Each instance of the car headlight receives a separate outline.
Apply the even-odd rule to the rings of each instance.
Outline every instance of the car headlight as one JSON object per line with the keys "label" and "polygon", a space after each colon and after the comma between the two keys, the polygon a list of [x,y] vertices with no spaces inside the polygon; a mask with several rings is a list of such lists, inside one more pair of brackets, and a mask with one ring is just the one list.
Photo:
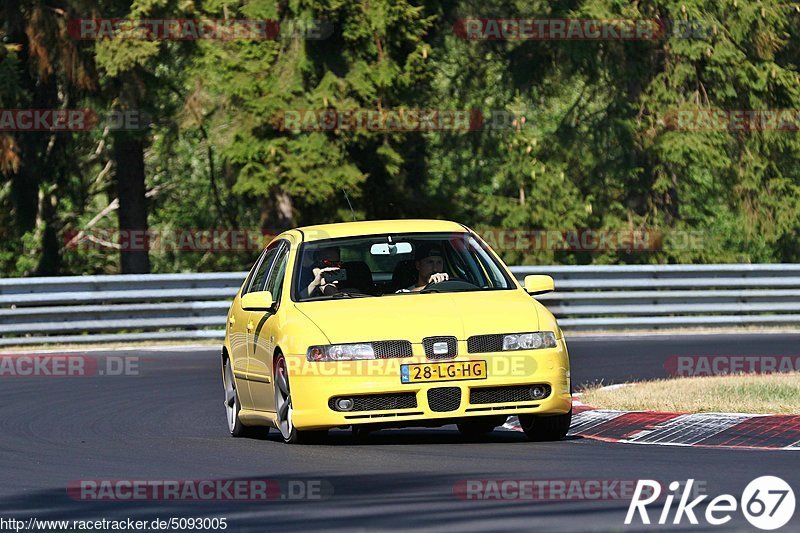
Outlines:
{"label": "car headlight", "polygon": [[543,332],[537,332],[513,334],[504,335],[503,340],[503,351],[520,350],[525,350],[556,347],[556,338],[554,332],[545,331]]}
{"label": "car headlight", "polygon": [[368,343],[355,343],[351,344],[321,345],[308,347],[307,355],[307,361],[313,362],[334,361],[365,360],[376,359],[372,345]]}

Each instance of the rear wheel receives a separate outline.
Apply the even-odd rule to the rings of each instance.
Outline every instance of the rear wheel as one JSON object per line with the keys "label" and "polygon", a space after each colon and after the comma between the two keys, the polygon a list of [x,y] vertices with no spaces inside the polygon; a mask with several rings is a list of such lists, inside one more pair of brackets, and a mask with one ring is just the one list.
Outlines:
{"label": "rear wheel", "polygon": [[477,418],[471,418],[463,419],[459,422],[457,424],[458,429],[461,434],[468,437],[477,437],[486,435],[490,433],[498,426],[503,424],[506,418],[507,417],[479,417]]}
{"label": "rear wheel", "polygon": [[227,417],[228,428],[232,436],[237,438],[242,437],[259,437],[266,436],[269,431],[269,427],[251,427],[243,425],[239,419],[239,415],[241,408],[231,365],[229,359],[223,360],[223,383],[225,395],[224,403]]}
{"label": "rear wheel", "polygon": [[294,427],[292,419],[292,400],[287,367],[285,357],[281,354],[275,359],[274,370],[275,400],[277,425],[285,443],[292,444],[297,444],[312,443],[322,441],[327,434],[327,430],[315,431],[301,431]]}
{"label": "rear wheel", "polygon": [[542,442],[545,441],[556,441],[565,437],[570,427],[572,413],[571,409],[568,413],[561,415],[542,416],[528,415],[519,415],[519,420],[521,428],[529,440]]}

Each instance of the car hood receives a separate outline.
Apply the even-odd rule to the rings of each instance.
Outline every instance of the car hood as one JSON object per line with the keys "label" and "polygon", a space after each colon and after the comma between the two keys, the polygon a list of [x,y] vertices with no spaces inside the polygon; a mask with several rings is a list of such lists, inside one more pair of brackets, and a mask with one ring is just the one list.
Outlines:
{"label": "car hood", "polygon": [[408,340],[413,343],[420,343],[425,336],[454,336],[463,341],[471,335],[531,331],[539,330],[538,304],[526,292],[519,290],[497,290],[493,291],[393,295],[378,297],[328,300],[296,303],[296,307],[318,326],[333,344],[340,343],[385,340]]}

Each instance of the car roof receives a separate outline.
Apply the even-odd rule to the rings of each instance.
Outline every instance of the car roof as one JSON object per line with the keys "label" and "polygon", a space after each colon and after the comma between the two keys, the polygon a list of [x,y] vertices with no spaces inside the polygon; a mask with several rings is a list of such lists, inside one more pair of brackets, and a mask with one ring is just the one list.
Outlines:
{"label": "car roof", "polygon": [[402,219],[398,220],[382,220],[349,222],[315,225],[295,228],[302,232],[304,241],[314,241],[326,239],[390,233],[443,232],[464,232],[468,230],[464,226],[452,221],[429,219]]}

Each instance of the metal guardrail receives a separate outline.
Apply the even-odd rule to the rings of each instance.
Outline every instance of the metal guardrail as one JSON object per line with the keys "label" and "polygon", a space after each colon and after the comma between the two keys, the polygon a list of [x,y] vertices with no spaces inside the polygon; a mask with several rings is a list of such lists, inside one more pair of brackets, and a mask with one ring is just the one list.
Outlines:
{"label": "metal guardrail", "polygon": [[0,346],[55,343],[119,342],[166,340],[219,339],[224,335],[225,317],[231,301],[246,276],[245,272],[230,273],[122,275],[0,279]]}
{"label": "metal guardrail", "polygon": [[[564,330],[599,330],[688,327],[724,327],[754,325],[800,325],[800,264],[733,265],[564,266],[511,267],[513,274],[521,281],[527,274],[550,274],[556,279],[556,292],[537,297],[557,316]],[[222,339],[227,308],[247,273],[236,273],[95,276],[0,279],[0,346],[49,343],[118,342],[194,339]]]}
{"label": "metal guardrail", "polygon": [[695,327],[719,327],[785,325],[800,326],[800,264],[727,264],[721,265],[573,266],[541,267],[511,267],[518,280],[529,274],[551,274],[556,280],[556,292],[538,297],[555,315],[563,329],[615,329]]}

